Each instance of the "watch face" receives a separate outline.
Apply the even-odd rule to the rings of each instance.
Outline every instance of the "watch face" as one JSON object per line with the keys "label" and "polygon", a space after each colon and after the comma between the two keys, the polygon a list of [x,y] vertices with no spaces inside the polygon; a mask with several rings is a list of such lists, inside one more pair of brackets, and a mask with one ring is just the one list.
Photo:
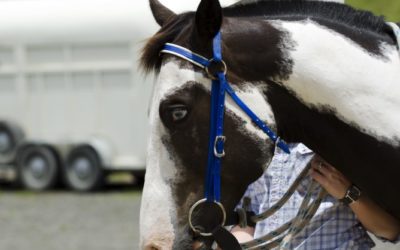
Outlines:
{"label": "watch face", "polygon": [[347,195],[345,195],[353,201],[357,201],[361,194],[361,193],[360,189],[355,186],[356,185],[352,185],[349,189]]}

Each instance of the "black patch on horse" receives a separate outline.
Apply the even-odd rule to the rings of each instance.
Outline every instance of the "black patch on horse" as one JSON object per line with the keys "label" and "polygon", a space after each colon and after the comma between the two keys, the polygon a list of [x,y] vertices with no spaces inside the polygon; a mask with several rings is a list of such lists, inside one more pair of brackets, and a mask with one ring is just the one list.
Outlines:
{"label": "black patch on horse", "polygon": [[[273,110],[278,128],[279,135],[285,140],[289,142],[302,142],[338,169],[354,183],[361,188],[361,190],[391,214],[400,219],[400,201],[395,193],[400,189],[400,182],[397,180],[400,175],[400,169],[398,165],[400,161],[400,148],[393,146],[387,142],[378,139],[364,132],[354,124],[347,124],[338,118],[335,110],[330,107],[308,107],[297,99],[295,94],[290,92],[286,89],[278,84],[270,82],[268,90],[266,94]],[[399,137],[393,139],[400,143]]]}

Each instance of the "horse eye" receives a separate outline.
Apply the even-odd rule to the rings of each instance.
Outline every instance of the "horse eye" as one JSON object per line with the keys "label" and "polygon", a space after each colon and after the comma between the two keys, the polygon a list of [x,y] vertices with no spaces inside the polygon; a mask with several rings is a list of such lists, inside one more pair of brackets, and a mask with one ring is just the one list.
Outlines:
{"label": "horse eye", "polygon": [[181,121],[185,119],[188,113],[188,110],[185,105],[178,104],[176,105],[171,105],[169,108],[169,109],[171,116],[173,122],[177,122]]}

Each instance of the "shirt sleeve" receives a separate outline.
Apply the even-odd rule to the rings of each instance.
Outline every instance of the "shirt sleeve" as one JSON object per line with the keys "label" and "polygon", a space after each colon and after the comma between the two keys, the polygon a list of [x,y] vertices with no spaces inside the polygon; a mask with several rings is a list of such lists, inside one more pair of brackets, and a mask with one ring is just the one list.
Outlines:
{"label": "shirt sleeve", "polygon": [[250,204],[247,210],[255,213],[259,213],[259,211],[260,207],[264,200],[266,195],[268,192],[266,183],[267,179],[266,173],[264,173],[260,178],[248,186],[247,190],[246,191],[238,205],[237,204],[236,208],[242,208],[243,206],[243,202],[245,197],[250,198]]}
{"label": "shirt sleeve", "polygon": [[376,238],[382,242],[387,243],[398,244],[400,241],[400,235],[398,235],[397,239],[393,240],[389,240],[385,238],[378,236],[375,235]]}

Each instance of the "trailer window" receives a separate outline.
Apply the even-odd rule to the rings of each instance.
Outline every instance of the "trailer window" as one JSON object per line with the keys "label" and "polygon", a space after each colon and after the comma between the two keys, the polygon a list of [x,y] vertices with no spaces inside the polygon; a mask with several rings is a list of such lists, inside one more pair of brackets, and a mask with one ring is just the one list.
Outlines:
{"label": "trailer window", "polygon": [[4,75],[0,76],[0,93],[10,92],[14,92],[16,89],[16,79],[14,75]]}
{"label": "trailer window", "polygon": [[128,44],[84,44],[80,45],[73,45],[71,48],[71,61],[81,62],[102,61],[129,60],[131,56]]}
{"label": "trailer window", "polygon": [[64,74],[60,73],[53,73],[49,74],[45,74],[43,75],[43,79],[44,87],[46,91],[51,91],[53,92],[62,91],[66,89],[66,85],[65,78]]}
{"label": "trailer window", "polygon": [[103,72],[102,75],[102,87],[106,89],[120,89],[124,90],[130,87],[132,82],[131,81],[130,72],[128,71],[113,71],[109,72]]}
{"label": "trailer window", "polygon": [[46,46],[29,46],[27,49],[27,59],[28,63],[56,63],[63,62],[65,61],[65,57],[62,46],[54,45],[48,45]]}
{"label": "trailer window", "polygon": [[14,52],[12,48],[2,47],[0,47],[0,65],[9,64],[13,64],[15,63],[15,59]]}
{"label": "trailer window", "polygon": [[72,74],[72,76],[73,90],[80,91],[90,91],[94,90],[94,77],[93,73],[85,72],[81,72],[83,73],[76,73]]}

